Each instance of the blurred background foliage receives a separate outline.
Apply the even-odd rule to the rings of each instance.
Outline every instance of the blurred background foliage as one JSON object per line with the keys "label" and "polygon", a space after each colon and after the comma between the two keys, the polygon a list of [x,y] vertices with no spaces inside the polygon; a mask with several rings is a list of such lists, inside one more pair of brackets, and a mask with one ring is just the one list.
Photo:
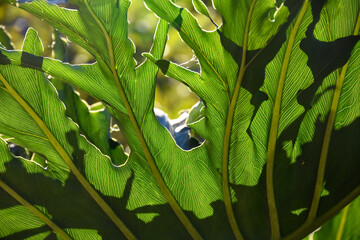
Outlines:
{"label": "blurred background foliage", "polygon": [[[44,56],[51,57],[52,52],[51,48],[54,30],[50,25],[22,10],[0,1],[0,25],[5,28],[10,35],[15,49],[20,49],[26,32],[30,26],[37,30],[44,46]],[[157,85],[155,97],[155,107],[160,109],[167,113],[171,119],[178,118],[182,111],[189,109],[199,100],[197,96],[188,89],[188,87],[181,83],[165,76],[160,71],[157,80]],[[141,54],[150,50],[152,43],[154,33],[158,19],[156,15],[146,8],[142,0],[133,0],[128,12],[129,28],[129,37],[134,43],[136,47],[136,52],[133,56],[140,65],[145,59]],[[169,31],[168,40],[164,56],[165,59],[178,63],[195,71],[200,71],[199,66],[193,52],[180,38],[176,30],[171,27]],[[68,62],[73,64],[90,63],[95,60],[92,56],[76,44],[68,41]],[[211,31],[216,30],[216,26],[206,17],[196,12],[192,5],[191,0],[179,0],[174,2],[180,6],[189,9],[198,20],[199,24],[204,30]],[[212,6],[211,1],[203,1],[208,5],[210,13],[217,25],[221,25],[221,18]],[[94,104],[97,100],[77,89],[80,93],[82,98],[90,104]]]}

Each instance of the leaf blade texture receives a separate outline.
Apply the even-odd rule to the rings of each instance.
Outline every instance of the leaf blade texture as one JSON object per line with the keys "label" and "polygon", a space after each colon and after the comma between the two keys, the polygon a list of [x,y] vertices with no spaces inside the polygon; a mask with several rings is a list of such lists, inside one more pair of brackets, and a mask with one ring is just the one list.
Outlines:
{"label": "leaf blade texture", "polygon": [[[223,18],[223,24],[211,32],[203,31],[189,10],[179,7],[169,0],[145,0],[146,5],[160,18],[151,51],[143,54],[148,59],[138,67],[133,57],[135,47],[128,37],[127,10],[131,1],[90,1],[74,0],[69,2],[77,6],[79,10],[67,9],[45,1],[31,1],[18,6],[45,20],[93,55],[97,61],[93,64],[73,65],[49,58],[41,57],[39,52],[1,50],[0,62],[5,68],[21,66],[43,72],[80,88],[103,102],[107,109],[97,113],[90,113],[73,92],[71,88],[67,90],[74,100],[68,106],[75,104],[79,110],[67,113],[77,123],[89,141],[81,137],[81,141],[104,161],[94,160],[84,167],[85,176],[121,216],[126,216],[125,222],[139,239],[171,237],[177,238],[232,239],[301,239],[313,231],[360,194],[358,170],[359,142],[356,137],[360,129],[358,100],[360,6],[357,0],[352,0],[342,4],[335,0],[323,1],[296,1],[248,0],[244,1],[214,0],[213,4]],[[153,110],[157,70],[185,84],[201,98],[201,111],[194,109],[186,123],[205,142],[190,150],[185,150],[179,147],[170,130],[159,123]],[[194,52],[199,62],[201,72],[196,72],[163,58],[169,24],[178,31],[182,39]],[[129,157],[118,147],[120,156],[113,154],[107,141],[110,115],[120,124],[131,150]],[[41,141],[47,141],[40,131],[27,132],[14,120],[12,129],[21,130],[22,134],[0,128],[3,135],[26,139],[15,143],[37,150]],[[58,169],[67,168],[48,151],[39,151],[59,165]],[[104,127],[98,130],[101,141],[90,130],[104,120]],[[118,157],[127,162],[117,169],[111,164]],[[203,1],[196,1],[198,11],[207,16],[209,12],[198,5]],[[19,113],[24,123],[31,123],[24,112]],[[85,117],[93,120],[93,125],[86,125]],[[30,100],[31,104],[39,107],[39,100]],[[214,230],[220,225],[225,227],[219,233]],[[71,150],[68,139],[62,143]],[[171,227],[163,230],[164,223]],[[59,176],[66,180],[69,175]]]}

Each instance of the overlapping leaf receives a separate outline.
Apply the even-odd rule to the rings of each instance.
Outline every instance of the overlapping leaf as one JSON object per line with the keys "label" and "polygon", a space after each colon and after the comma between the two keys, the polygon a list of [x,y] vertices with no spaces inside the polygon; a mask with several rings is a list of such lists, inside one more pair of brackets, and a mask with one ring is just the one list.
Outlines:
{"label": "overlapping leaf", "polygon": [[[58,92],[60,100],[65,104],[66,110],[66,114],[79,125],[82,133],[105,154],[109,156],[115,165],[121,165],[127,160],[127,156],[124,152],[120,144],[111,139],[109,130],[111,127],[111,117],[102,104],[94,104],[95,106],[90,106],[85,102],[81,100],[79,95],[74,90],[72,86],[56,78],[52,78],[51,80]],[[58,32],[55,33],[54,50],[54,55],[55,59],[66,61],[67,59],[66,49],[67,45]]]}

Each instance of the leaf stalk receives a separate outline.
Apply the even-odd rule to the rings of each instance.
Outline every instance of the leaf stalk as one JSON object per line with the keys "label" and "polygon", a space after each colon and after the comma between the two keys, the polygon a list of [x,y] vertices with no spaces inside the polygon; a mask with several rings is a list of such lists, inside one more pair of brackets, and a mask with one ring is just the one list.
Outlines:
{"label": "leaf stalk", "polygon": [[101,22],[94,13],[88,3],[88,0],[84,0],[85,3],[92,16],[102,30],[106,38],[109,53],[110,61],[110,67],[112,75],[115,81],[117,87],[121,96],[122,101],[124,104],[129,116],[131,122],[144,152],[144,153],[155,179],[169,204],[180,221],[192,237],[194,239],[202,239],[201,235],[197,231],[187,217],[167,186],[159,170],[158,169],[153,157],[143,135],[143,134],[137,122],[136,118],[122,86],[118,75],[116,69],[113,50],[112,41],[108,33]]}
{"label": "leaf stalk", "polygon": [[336,214],[347,205],[350,203],[359,196],[360,192],[360,186],[356,188],[334,206],[322,215],[318,217],[312,222],[308,224],[304,224],[299,228],[295,231],[284,238],[282,239],[285,240],[290,240],[301,239],[307,236],[309,232],[311,232],[322,225],[323,224]]}
{"label": "leaf stalk", "polygon": [[25,207],[36,216],[46,224],[59,236],[63,239],[66,240],[71,240],[72,238],[57,225],[47,216],[22,197],[3,181],[0,178],[0,187],[16,200]]}
{"label": "leaf stalk", "polygon": [[[343,67],[341,71],[340,75],[337,79],[331,106],[329,114],[322,147],[321,152],[315,187],[314,193],[309,213],[308,217],[305,224],[309,224],[314,221],[316,217],[319,204],[320,203],[321,193],[323,187],[325,171],[327,157],[333,128],[335,121],[337,111],[343,84],[347,71],[350,61],[348,61]],[[358,17],[355,27],[354,31],[354,35],[358,35],[360,27],[360,11]]]}
{"label": "leaf stalk", "polygon": [[268,204],[270,220],[271,232],[271,240],[280,239],[280,229],[275,198],[274,189],[273,177],[276,144],[280,117],[282,94],[284,86],[289,62],[296,35],[303,18],[306,12],[307,8],[309,4],[309,0],[305,0],[301,9],[298,17],[292,30],[291,31],[288,42],[283,62],[279,80],[278,85],[274,106],[269,136],[268,149],[267,153],[266,174],[266,188]]}
{"label": "leaf stalk", "polygon": [[11,86],[6,80],[2,74],[0,74],[0,80],[4,85],[9,93],[24,109],[34,120],[47,137],[49,141],[68,166],[76,178],[91,196],[100,207],[109,217],[114,223],[123,233],[128,239],[136,239],[129,229],[125,225],[111,208],[101,197],[77,168],[68,154],[47,126],[32,108],[28,104]]}
{"label": "leaf stalk", "polygon": [[231,137],[231,133],[233,122],[234,115],[237,101],[241,87],[242,81],[244,77],[246,70],[246,56],[248,37],[252,13],[255,5],[255,0],[253,0],[249,9],[244,35],[241,64],[237,80],[233,95],[231,100],[228,112],[225,130],[224,141],[224,149],[222,163],[222,176],[223,194],[225,207],[229,223],[235,236],[237,240],[242,240],[243,238],[233,211],[232,202],[229,183],[229,156]]}
{"label": "leaf stalk", "polygon": [[342,214],[338,230],[336,237],[336,240],[341,240],[343,236],[345,225],[348,213],[349,207],[349,205],[347,205],[344,209],[344,210]]}

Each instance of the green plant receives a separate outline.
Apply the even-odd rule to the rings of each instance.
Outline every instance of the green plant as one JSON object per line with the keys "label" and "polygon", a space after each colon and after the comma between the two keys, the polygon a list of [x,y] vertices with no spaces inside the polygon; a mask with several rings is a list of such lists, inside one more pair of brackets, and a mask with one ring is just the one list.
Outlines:
{"label": "green plant", "polygon": [[[179,8],[169,0],[144,0],[148,7],[160,17],[151,51],[144,54],[148,60],[138,67],[133,58],[134,46],[127,36],[127,12],[130,0],[83,0],[55,1],[36,0],[21,4],[7,0],[47,22],[92,54],[97,62],[93,64],[74,65],[41,56],[43,48],[35,30],[29,29],[21,51],[13,51],[6,37],[0,38],[4,47],[0,53],[0,132],[5,141],[0,140],[0,188],[0,236],[13,239],[26,237],[43,238],[56,235],[64,239],[133,238],[148,239],[299,239],[309,234],[358,196],[360,192],[359,103],[359,36],[360,20],[359,1],[288,0],[284,2],[269,0],[212,0],[224,22],[216,31],[208,32],[202,30],[187,9]],[[153,110],[157,68],[165,74],[183,82],[203,100],[191,113],[185,125],[205,141],[200,145],[188,151],[179,148],[169,133],[157,120]],[[178,30],[182,38],[194,51],[202,68],[198,74],[162,58],[169,24]],[[110,115],[117,120],[131,150],[129,157],[119,145],[109,139]],[[90,110],[63,80],[81,89],[103,102]],[[28,152],[22,157],[11,156],[6,141],[25,147]],[[54,55],[61,60],[64,46],[58,37]],[[204,5],[198,0],[193,2],[199,12],[210,16]],[[49,75],[66,107],[61,103],[54,88],[44,73]],[[66,9],[57,5],[68,2],[78,9]]]}

